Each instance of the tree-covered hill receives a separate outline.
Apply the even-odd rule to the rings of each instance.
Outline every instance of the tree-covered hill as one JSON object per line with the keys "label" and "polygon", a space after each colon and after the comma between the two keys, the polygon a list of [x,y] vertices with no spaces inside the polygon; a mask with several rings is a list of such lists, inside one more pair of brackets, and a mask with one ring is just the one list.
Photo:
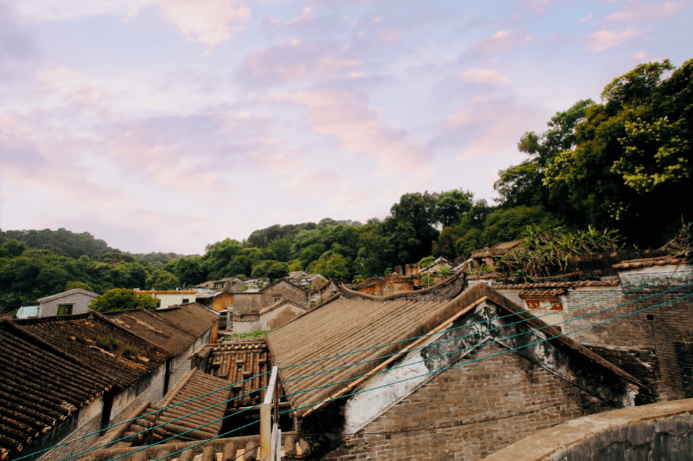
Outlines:
{"label": "tree-covered hill", "polygon": [[231,276],[272,277],[287,275],[290,270],[303,270],[337,280],[349,281],[390,272],[395,266],[420,261],[424,256],[469,257],[473,250],[524,236],[530,224],[543,229],[562,228],[562,232],[590,229],[590,236],[609,228],[608,235],[623,235],[627,244],[658,248],[676,235],[683,222],[693,221],[693,203],[689,199],[693,184],[693,60],[676,69],[667,61],[640,65],[606,86],[600,103],[585,99],[551,118],[546,133],[527,132],[519,141],[518,149],[529,157],[520,164],[500,171],[495,187],[500,196],[496,207],[474,197],[473,193],[462,188],[448,191],[404,194],[383,220],[373,219],[364,224],[327,218],[317,223],[272,226],[252,232],[246,241],[227,239],[207,246],[203,255],[185,256],[168,253],[133,255],[116,250],[87,233],[77,234],[61,229],[54,231],[0,231],[0,307],[12,308],[35,303],[35,299],[78,285],[100,293],[111,288],[173,288]]}

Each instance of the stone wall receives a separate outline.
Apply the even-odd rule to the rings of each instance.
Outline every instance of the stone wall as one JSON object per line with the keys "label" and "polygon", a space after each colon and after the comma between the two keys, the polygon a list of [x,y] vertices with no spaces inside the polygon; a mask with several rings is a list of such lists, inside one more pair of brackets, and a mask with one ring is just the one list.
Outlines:
{"label": "stone wall", "polygon": [[602,461],[625,460],[693,461],[693,400],[689,399],[606,412],[596,415],[588,416],[551,429],[539,432],[487,457],[483,461],[564,461],[569,460]]}
{"label": "stone wall", "polygon": [[[144,377],[127,389],[114,396],[109,421],[113,421],[122,413],[131,409],[145,401],[158,402],[163,397],[164,393],[166,370],[166,363],[164,362],[150,374]],[[171,387],[176,383],[170,382],[168,387]]]}
{"label": "stone wall", "polygon": [[[376,459],[381,460],[426,459],[446,460],[451,459],[477,460],[535,432],[587,414],[603,411],[610,407],[540,366],[515,353],[506,353],[461,367],[446,370],[405,399],[396,404],[355,434],[346,435],[339,446],[325,455],[324,460]],[[466,357],[470,359],[490,356],[504,350],[494,342]]]}
{"label": "stone wall", "polygon": [[275,299],[290,300],[302,306],[307,306],[307,295],[303,290],[285,281],[281,281],[278,283],[270,285],[258,292],[247,293],[247,292],[233,294],[233,303],[228,309],[229,314],[257,314],[264,308],[276,303]]}
{"label": "stone wall", "polygon": [[682,373],[683,391],[685,398],[693,398],[693,343],[679,340],[675,342],[675,349]]}

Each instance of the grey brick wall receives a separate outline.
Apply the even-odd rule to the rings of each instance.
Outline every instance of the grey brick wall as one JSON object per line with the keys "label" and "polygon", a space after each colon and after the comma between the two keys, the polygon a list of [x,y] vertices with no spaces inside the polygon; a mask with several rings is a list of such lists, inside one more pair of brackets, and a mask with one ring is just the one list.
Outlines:
{"label": "grey brick wall", "polygon": [[73,304],[72,314],[81,314],[89,311],[89,305],[94,298],[82,293],[76,293],[62,297],[40,304],[40,317],[54,316],[57,315],[59,305],[66,304]]}
{"label": "grey brick wall", "polygon": [[[607,410],[611,408],[578,388],[515,353],[507,353],[465,366],[447,370],[381,415],[357,433],[346,437],[340,446],[325,455],[324,460],[343,461],[356,459],[398,460],[409,459],[459,459],[474,461],[535,432],[581,416]],[[505,349],[494,343],[483,348],[467,358],[486,357]]]}

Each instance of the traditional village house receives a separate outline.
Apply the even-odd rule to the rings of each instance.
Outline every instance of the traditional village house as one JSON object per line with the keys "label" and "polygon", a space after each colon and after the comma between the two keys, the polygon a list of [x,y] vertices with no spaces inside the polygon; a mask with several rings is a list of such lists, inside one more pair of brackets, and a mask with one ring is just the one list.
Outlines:
{"label": "traditional village house", "polygon": [[58,445],[62,440],[77,439],[71,443],[31,456],[27,459],[60,459],[79,452],[93,443],[98,434],[80,438],[84,435],[96,432],[122,414],[146,401],[158,401],[185,371],[176,368],[190,367],[189,353],[198,350],[210,341],[216,326],[216,315],[202,308],[187,306],[154,311],[129,311],[104,315],[93,312],[87,314],[7,321],[0,327],[0,359],[3,363],[0,380],[0,458],[10,458],[33,453]]}
{"label": "traditional village house", "polygon": [[[539,429],[587,414],[631,405],[642,384],[635,378],[531,315],[482,283],[475,286],[450,301],[409,300],[405,297],[382,301],[362,298],[337,299],[313,310],[268,335],[267,340],[275,364],[279,366],[284,389],[305,433],[328,433],[332,442],[322,459],[420,459],[447,454],[470,460],[476,460]],[[376,359],[399,353],[384,362]],[[315,363],[319,357],[339,356]],[[348,350],[363,350],[354,354],[342,355]],[[379,344],[391,344],[383,348],[368,349]],[[354,379],[381,370],[368,378]],[[432,336],[416,340],[424,332]],[[310,379],[291,379],[310,374]],[[460,368],[465,359],[471,364]],[[350,395],[368,389],[373,391]],[[344,398],[329,400],[342,394]],[[519,319],[529,320],[517,325]]]}
{"label": "traditional village house", "polygon": [[[236,326],[236,322],[252,321],[259,320],[259,313],[262,309],[273,305],[284,300],[289,300],[299,305],[307,307],[307,296],[304,290],[285,279],[280,279],[256,291],[247,290],[241,293],[234,294],[234,301],[232,307],[229,308],[227,316],[234,318],[234,329]],[[251,320],[247,320],[248,316],[254,316]]]}
{"label": "traditional village house", "polygon": [[71,290],[46,297],[37,300],[39,303],[39,316],[44,317],[62,315],[80,314],[89,312],[89,306],[92,300],[98,298],[97,294],[80,288],[76,288]]}
{"label": "traditional village house", "polygon": [[506,254],[521,244],[522,240],[522,239],[498,243],[489,248],[473,251],[471,257],[471,269],[477,271],[483,266],[490,268],[494,266],[494,257],[500,256]]}
{"label": "traditional village house", "polygon": [[173,305],[179,304],[192,303],[196,302],[196,297],[199,290],[139,290],[135,289],[135,294],[146,294],[151,296],[160,301],[159,309],[165,309]]}

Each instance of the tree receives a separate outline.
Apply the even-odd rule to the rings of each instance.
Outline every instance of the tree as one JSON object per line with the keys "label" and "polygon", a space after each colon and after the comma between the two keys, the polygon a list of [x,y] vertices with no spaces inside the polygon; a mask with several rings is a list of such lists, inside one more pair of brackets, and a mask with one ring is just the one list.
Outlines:
{"label": "tree", "polygon": [[437,221],[437,195],[426,192],[405,194],[401,197],[399,203],[394,204],[391,208],[391,214],[383,223],[383,230],[388,246],[385,250],[388,254],[391,264],[402,265],[418,260],[429,254],[433,240],[437,239],[438,231],[434,226]]}
{"label": "tree", "polygon": [[448,227],[458,223],[464,215],[470,211],[473,205],[473,193],[469,191],[465,191],[461,189],[457,189],[437,194],[436,207],[436,214],[437,222],[444,227]]}
{"label": "tree", "polygon": [[0,257],[14,257],[19,256],[25,252],[26,248],[26,243],[18,241],[14,239],[7,239],[0,248]]}
{"label": "tree", "polygon": [[457,257],[456,244],[459,238],[455,231],[452,227],[445,227],[439,236],[437,241],[434,241],[432,245],[432,252],[434,256],[439,257],[441,256],[451,261],[452,261]]}
{"label": "tree", "polygon": [[[687,61],[677,70],[666,60],[660,63],[643,64],[611,82],[602,93],[603,103],[589,107],[585,115],[585,120],[576,127],[576,149],[560,152],[549,162],[543,183],[555,201],[563,201],[569,208],[560,211],[564,218],[582,226],[615,227],[633,243],[644,245],[657,245],[662,243],[662,229],[679,221],[682,215],[688,222],[693,215],[693,204],[688,200],[676,200],[690,195],[693,173],[690,161],[693,136],[693,60]],[[674,70],[669,78],[663,79],[664,72]]]}
{"label": "tree", "polygon": [[180,286],[180,282],[177,277],[173,274],[167,271],[163,270],[156,270],[148,277],[146,281],[146,285],[147,289],[162,290],[174,290]]}
{"label": "tree", "polygon": [[507,208],[522,205],[531,206],[538,205],[549,206],[548,192],[543,186],[542,182],[546,168],[552,159],[561,152],[574,149],[577,143],[576,130],[577,125],[584,121],[587,109],[594,105],[594,101],[588,99],[579,101],[566,111],[557,113],[547,124],[550,129],[540,135],[533,132],[527,132],[523,135],[518,144],[518,150],[530,156],[528,160],[504,170],[499,170],[499,178],[494,185],[494,189],[499,193],[500,197],[497,201]]}
{"label": "tree", "polygon": [[342,282],[350,280],[350,272],[351,260],[337,253],[330,251],[326,251],[311,267],[311,272],[319,273],[328,279]]}
{"label": "tree", "polygon": [[251,275],[251,277],[255,279],[266,278],[273,280],[289,276],[289,268],[287,264],[276,260],[266,260],[258,263],[254,266]]}
{"label": "tree", "polygon": [[150,296],[145,294],[137,294],[132,290],[121,288],[115,288],[107,291],[102,295],[95,299],[90,304],[90,309],[99,312],[105,312],[121,310],[140,309],[140,308],[149,309],[156,309],[158,305],[157,300]]}
{"label": "tree", "polygon": [[88,291],[93,291],[91,287],[87,284],[79,281],[70,281],[66,283],[65,287],[65,291],[67,291],[78,288]]}

